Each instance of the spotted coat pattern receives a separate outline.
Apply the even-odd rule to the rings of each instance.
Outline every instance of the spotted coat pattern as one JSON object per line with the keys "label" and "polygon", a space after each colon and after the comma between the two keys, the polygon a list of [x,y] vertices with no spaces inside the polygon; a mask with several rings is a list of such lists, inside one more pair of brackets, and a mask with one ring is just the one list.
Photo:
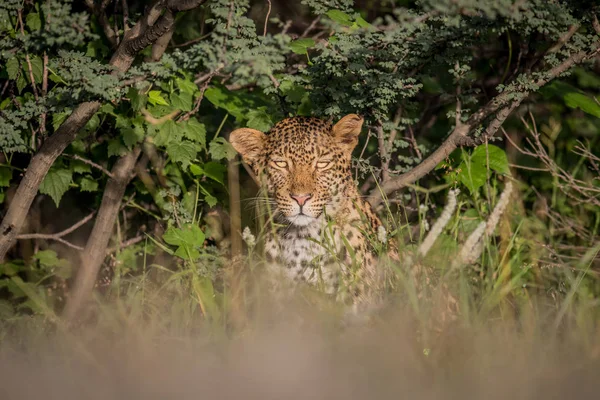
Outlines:
{"label": "spotted coat pattern", "polygon": [[351,154],[358,141],[363,119],[351,113],[334,125],[327,121],[311,117],[293,117],[282,120],[267,133],[245,128],[234,131],[230,137],[231,143],[260,178],[273,209],[274,228],[266,241],[265,252],[273,276],[283,276],[294,282],[305,281],[345,302],[355,304],[365,300],[380,279],[370,242],[381,223],[368,204],[362,200],[351,174]]}

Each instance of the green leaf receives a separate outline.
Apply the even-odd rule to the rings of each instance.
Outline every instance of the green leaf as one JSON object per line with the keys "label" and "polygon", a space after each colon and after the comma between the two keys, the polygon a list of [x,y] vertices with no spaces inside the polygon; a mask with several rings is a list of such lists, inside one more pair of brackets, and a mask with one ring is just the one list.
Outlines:
{"label": "green leaf", "polygon": [[10,181],[12,178],[12,169],[11,169],[7,167],[0,167],[0,187],[7,187],[10,185]]}
{"label": "green leaf", "polygon": [[153,105],[163,105],[168,106],[169,104],[162,96],[160,91],[153,90],[155,91],[150,91],[148,94],[148,101]]}
{"label": "green leaf", "polygon": [[204,234],[198,226],[194,224],[185,224],[180,228],[172,227],[174,226],[169,227],[163,236],[163,240],[167,243],[171,245],[179,246],[185,244],[196,246],[202,246],[205,239]]}
{"label": "green leaf", "polygon": [[192,95],[186,92],[182,92],[178,94],[172,93],[170,97],[172,106],[177,109],[188,112],[192,110]]}
{"label": "green leaf", "polygon": [[122,144],[120,138],[116,138],[108,141],[108,155],[109,157],[114,156],[120,156],[126,153],[127,152],[127,148]]}
{"label": "green leaf", "polygon": [[54,113],[52,116],[52,125],[55,132],[60,126],[67,118],[70,114],[71,113],[64,112],[60,112],[58,113]]}
{"label": "green leaf", "polygon": [[479,224],[482,220],[477,210],[472,208],[464,212],[460,219],[461,230],[466,234],[469,234],[474,231]]}
{"label": "green leaf", "polygon": [[197,85],[193,82],[189,80],[185,79],[176,78],[176,84],[179,89],[183,92],[193,95],[199,91]]}
{"label": "green leaf", "polygon": [[[43,60],[39,57],[35,56],[30,58],[31,68],[34,79],[36,83],[41,83],[43,74]],[[27,81],[31,83],[30,80],[29,67],[27,63],[24,63],[23,66],[24,74],[27,79]]]}
{"label": "green leaf", "polygon": [[189,167],[190,172],[195,176],[202,176],[204,175],[204,171],[203,168],[195,164],[190,164]]}
{"label": "green leaf", "polygon": [[205,197],[204,199],[208,206],[210,207],[214,207],[218,202],[217,198],[213,196],[209,193],[205,193]]}
{"label": "green leaf", "polygon": [[266,112],[265,108],[262,107],[259,109],[252,110],[248,112],[248,118],[247,127],[249,128],[256,129],[263,132],[268,132],[273,124],[269,114]]}
{"label": "green leaf", "polygon": [[485,166],[481,164],[469,162],[469,160],[463,160],[458,168],[460,172],[459,172],[457,177],[461,183],[462,183],[468,188],[471,193],[474,193],[481,187],[485,184],[487,177],[487,170]]}
{"label": "green leaf", "polygon": [[200,255],[199,251],[192,247],[187,245],[182,245],[176,250],[175,255],[183,259],[193,259],[191,260],[197,259],[201,256]]}
{"label": "green leaf", "polygon": [[236,154],[235,150],[224,138],[220,137],[211,142],[209,148],[209,152],[213,160],[229,159],[230,160],[234,158]]}
{"label": "green leaf", "polygon": [[181,163],[185,170],[192,160],[195,159],[198,149],[196,144],[192,142],[185,140],[180,141],[171,141],[168,145],[166,149],[171,161]]}
{"label": "green leaf", "polygon": [[48,195],[53,199],[58,208],[60,201],[64,194],[69,188],[69,187],[72,182],[72,171],[68,169],[58,168],[50,169],[50,170],[42,182],[39,189],[40,193]]}
{"label": "green leaf", "polygon": [[480,165],[487,168],[488,158],[489,160],[489,168],[501,174],[510,175],[510,171],[506,154],[504,150],[494,145],[487,145],[483,144],[474,149],[473,153],[471,155],[471,163]]}
{"label": "green leaf", "polygon": [[337,10],[329,10],[326,14],[329,18],[341,25],[348,26],[352,26],[353,22],[353,19],[347,14],[341,11]]}
{"label": "green leaf", "polygon": [[183,129],[175,122],[171,120],[167,120],[158,127],[158,131],[155,136],[154,141],[155,145],[160,146],[165,146],[169,143],[174,141],[178,141],[182,138],[183,134]]}
{"label": "green leaf", "polygon": [[127,147],[130,148],[134,145],[142,141],[144,137],[145,133],[144,128],[139,125],[135,125],[132,127],[122,128],[120,131],[124,142]]}
{"label": "green leaf", "polygon": [[68,260],[58,258],[57,253],[52,250],[45,250],[39,251],[31,258],[38,260],[40,265],[43,269],[48,270],[54,275],[64,279],[67,279],[71,277],[71,266]]}
{"label": "green leaf", "polygon": [[40,15],[37,13],[29,13],[26,17],[26,24],[30,31],[35,31],[41,29],[41,22]]}
{"label": "green leaf", "polygon": [[195,118],[192,118],[182,124],[183,129],[183,133],[185,137],[199,144],[202,148],[206,148],[206,129],[205,125],[201,123]]}
{"label": "green leaf", "polygon": [[373,26],[365,20],[360,16],[357,16],[355,22],[359,27],[364,28],[368,28]]}
{"label": "green leaf", "polygon": [[22,75],[24,74],[20,74],[17,79],[17,89],[20,94],[27,85],[27,79]]}
{"label": "green leaf", "polygon": [[205,92],[205,98],[217,107],[225,109],[228,113],[232,115],[237,119],[244,119],[247,110],[244,106],[244,101],[240,97],[240,96],[221,87],[214,86],[208,88]]}
{"label": "green leaf", "polygon": [[91,171],[91,167],[90,165],[79,160],[74,159],[70,161],[69,166],[73,173],[79,173],[81,174],[86,173],[90,173]]}
{"label": "green leaf", "polygon": [[134,111],[138,111],[145,107],[147,103],[148,99],[148,96],[136,89],[132,87],[133,88],[129,88],[127,97],[130,99],[131,104]]}
{"label": "green leaf", "polygon": [[563,99],[568,107],[576,109],[577,108],[581,109],[582,111],[586,113],[600,118],[600,106],[594,99],[587,95],[582,93],[571,92],[565,95]]}
{"label": "green leaf", "polygon": [[80,190],[86,192],[94,192],[98,190],[98,182],[94,179],[93,178],[88,176],[84,176],[81,180],[79,186],[80,186]]}
{"label": "green leaf", "polygon": [[225,165],[215,162],[210,161],[206,163],[203,167],[203,174],[208,177],[219,183],[224,184],[224,175],[226,171]]}
{"label": "green leaf", "polygon": [[205,239],[205,235],[197,225],[193,224],[184,224],[181,228],[169,227],[163,236],[163,240],[169,245],[178,246],[178,250],[174,253],[181,258],[186,259],[190,258],[194,259],[198,258],[200,254],[195,248],[198,247],[202,247]]}
{"label": "green leaf", "polygon": [[59,264],[59,259],[56,252],[52,250],[43,250],[38,252],[31,258],[38,260],[41,266],[48,268],[53,267]]}
{"label": "green leaf", "polygon": [[9,79],[13,80],[17,78],[19,71],[20,66],[19,61],[17,57],[13,57],[9,59],[8,59],[6,63],[6,68],[8,75]]}
{"label": "green leaf", "polygon": [[308,49],[314,47],[316,43],[313,39],[307,38],[302,38],[304,39],[300,39],[290,42],[289,46],[292,51],[297,54],[306,54]]}

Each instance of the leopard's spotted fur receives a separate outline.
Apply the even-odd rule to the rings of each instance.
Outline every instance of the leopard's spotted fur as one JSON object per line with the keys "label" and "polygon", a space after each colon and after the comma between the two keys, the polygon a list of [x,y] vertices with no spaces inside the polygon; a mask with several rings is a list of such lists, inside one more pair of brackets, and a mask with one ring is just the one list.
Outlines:
{"label": "leopard's spotted fur", "polygon": [[351,113],[334,125],[327,121],[311,117],[292,117],[280,121],[266,134],[257,130],[245,128],[232,132],[230,142],[259,177],[271,200],[275,221],[279,224],[266,242],[266,254],[271,266],[278,272],[294,281],[305,281],[319,287],[326,292],[356,304],[372,296],[373,291],[380,281],[380,277],[370,241],[376,234],[381,222],[366,202],[362,200],[351,174],[351,154],[358,141],[363,122],[361,117]]}

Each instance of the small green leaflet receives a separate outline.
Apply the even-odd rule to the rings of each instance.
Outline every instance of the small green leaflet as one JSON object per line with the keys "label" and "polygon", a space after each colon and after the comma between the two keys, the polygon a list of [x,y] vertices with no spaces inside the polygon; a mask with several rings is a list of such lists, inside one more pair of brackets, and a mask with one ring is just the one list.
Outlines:
{"label": "small green leaflet", "polygon": [[206,129],[205,125],[201,123],[195,118],[191,118],[187,121],[182,123],[183,129],[183,133],[185,137],[199,144],[203,150],[206,146]]}
{"label": "small green leaflet", "polygon": [[119,156],[123,155],[127,152],[127,148],[122,144],[120,138],[115,138],[108,141],[108,155],[109,157],[114,156]]}
{"label": "small green leaflet", "polygon": [[40,15],[37,13],[29,13],[26,18],[26,24],[28,28],[32,31],[39,30],[41,27],[41,22]]}
{"label": "small green leaflet", "polygon": [[189,169],[192,174],[196,176],[205,176],[221,184],[224,184],[224,174],[226,170],[225,166],[219,163],[213,162],[211,161],[201,166],[194,164],[190,164]]}
{"label": "small green leaflet", "polygon": [[8,75],[9,79],[13,80],[16,79],[19,73],[19,68],[20,66],[19,61],[16,56],[11,58],[6,61],[6,68]]}
{"label": "small green leaflet", "polygon": [[148,94],[148,101],[153,105],[163,105],[168,106],[169,104],[162,96],[160,91],[155,90],[151,90]]}
{"label": "small green leaflet", "polygon": [[7,187],[10,185],[10,181],[12,177],[12,171],[10,168],[6,167],[0,167],[0,187]]}
{"label": "small green leaflet", "polygon": [[72,159],[69,164],[70,169],[75,173],[79,173],[81,174],[86,173],[90,173],[91,171],[91,166],[81,161],[76,159]]}
{"label": "small green leaflet", "polygon": [[176,84],[179,89],[183,92],[193,95],[197,92],[199,91],[197,85],[191,81],[186,79],[184,80],[185,79],[176,78]]}
{"label": "small green leaflet", "polygon": [[329,18],[341,25],[345,26],[349,26],[348,27],[353,25],[353,21],[351,17],[347,14],[341,11],[337,10],[329,10],[326,14]]}
{"label": "small green leaflet", "polygon": [[235,150],[224,138],[220,137],[211,142],[209,148],[209,152],[213,160],[220,160],[225,158],[228,159],[233,159],[236,154]]}
{"label": "small green leaflet", "polygon": [[40,193],[49,195],[54,201],[58,208],[61,199],[64,194],[69,188],[69,187],[72,182],[72,171],[68,169],[56,168],[50,170],[40,185]]}
{"label": "small green leaflet", "polygon": [[316,43],[313,39],[307,38],[302,38],[304,39],[300,39],[290,42],[289,46],[292,51],[297,54],[306,54],[308,49],[314,47]]}
{"label": "small green leaflet", "polygon": [[68,260],[58,258],[57,253],[52,250],[43,250],[38,252],[32,257],[39,261],[40,266],[44,269],[49,271],[54,275],[64,279],[70,278],[72,271],[71,266]]}
{"label": "small green leaflet", "polygon": [[98,190],[98,182],[91,177],[89,176],[84,176],[81,180],[79,185],[81,191],[90,192],[94,192]]}
{"label": "small green leaflet", "polygon": [[198,149],[196,144],[192,142],[185,140],[179,141],[171,141],[167,146],[166,150],[171,160],[171,161],[180,163],[185,170],[190,163],[190,162],[195,159]]}
{"label": "small green leaflet", "polygon": [[246,107],[244,107],[244,101],[237,94],[216,86],[211,86],[205,92],[204,97],[214,105],[217,107],[225,109],[228,113],[232,115],[237,119],[245,119],[246,115]]}
{"label": "small green leaflet", "polygon": [[122,128],[120,131],[124,142],[127,147],[130,148],[134,145],[142,141],[145,134],[143,126],[139,125],[135,125],[132,127]]}
{"label": "small green leaflet", "polygon": [[55,132],[60,126],[67,118],[70,114],[66,112],[60,112],[58,113],[54,113],[52,116],[52,125]]}
{"label": "small green leaflet", "polygon": [[133,88],[129,88],[127,97],[130,99],[131,104],[134,111],[138,111],[145,107],[148,100],[148,96],[136,89],[132,87]]}
{"label": "small green leaflet", "polygon": [[249,111],[248,114],[248,118],[247,127],[249,128],[256,129],[263,132],[268,132],[272,126],[273,123],[269,115],[266,111],[264,107]]}

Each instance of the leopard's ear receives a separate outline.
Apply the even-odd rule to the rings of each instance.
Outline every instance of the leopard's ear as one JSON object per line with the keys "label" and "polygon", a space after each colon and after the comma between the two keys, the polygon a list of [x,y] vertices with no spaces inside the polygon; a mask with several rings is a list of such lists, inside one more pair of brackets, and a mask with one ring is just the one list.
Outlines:
{"label": "leopard's ear", "polygon": [[232,131],[229,138],[230,142],[237,152],[240,153],[246,163],[253,165],[259,158],[263,152],[266,140],[266,135],[262,132],[255,129],[247,128],[242,128]]}
{"label": "leopard's ear", "polygon": [[364,120],[361,116],[354,114],[349,114],[340,119],[333,127],[333,135],[343,147],[347,148],[351,152],[358,143],[358,137],[361,131]]}

